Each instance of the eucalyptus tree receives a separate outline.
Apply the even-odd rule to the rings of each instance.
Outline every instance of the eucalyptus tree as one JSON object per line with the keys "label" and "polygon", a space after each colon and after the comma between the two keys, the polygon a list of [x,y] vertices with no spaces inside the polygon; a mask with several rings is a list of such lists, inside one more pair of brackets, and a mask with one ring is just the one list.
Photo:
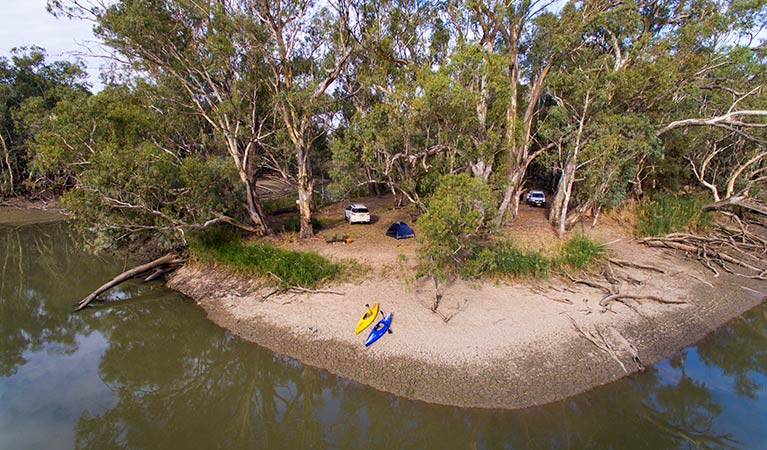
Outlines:
{"label": "eucalyptus tree", "polygon": [[[663,125],[656,133],[687,162],[694,181],[709,192],[713,202],[708,208],[717,209],[733,205],[744,207],[767,215],[764,195],[767,182],[767,93],[764,86],[767,82],[766,55],[758,50],[740,46],[717,52],[715,57],[707,60],[708,67],[713,64],[700,79],[685,90],[686,98],[677,103],[684,112],[675,116],[680,118]],[[755,202],[760,196],[762,201]]]}
{"label": "eucalyptus tree", "polygon": [[[653,77],[663,70],[661,65],[646,66],[638,64],[636,70],[611,47],[618,38],[639,24],[638,14],[630,8],[621,7],[603,11],[587,23],[583,23],[578,34],[581,44],[574,47],[553,66],[549,79],[548,94],[554,105],[547,110],[539,125],[539,139],[554,145],[557,151],[544,156],[542,162],[558,170],[556,193],[552,200],[549,221],[563,234],[567,225],[575,222],[588,212],[593,212],[595,221],[603,204],[614,205],[623,201],[627,193],[625,186],[633,183],[637,189],[641,189],[640,179],[641,165],[660,147],[653,133],[651,120],[642,106],[650,83],[657,82]],[[578,10],[565,8],[560,19],[565,20]]]}
{"label": "eucalyptus tree", "polygon": [[241,223],[245,215],[242,205],[245,197],[235,169],[229,162],[226,150],[216,146],[216,140],[202,118],[174,111],[173,106],[158,102],[154,92],[173,88],[164,84],[150,85],[139,82],[137,86],[108,85],[96,95],[70,97],[61,100],[41,124],[30,146],[33,155],[32,170],[33,176],[47,186],[59,186],[65,191],[61,201],[75,219],[74,224],[84,237],[85,246],[95,249],[114,247],[144,246],[152,252],[160,252],[184,244],[184,230],[223,221],[245,228],[250,228]]}
{"label": "eucalyptus tree", "polygon": [[457,85],[464,88],[463,97],[469,101],[476,116],[470,123],[473,129],[470,135],[471,143],[464,151],[472,175],[488,182],[503,147],[507,99],[511,99],[510,92],[517,86],[509,84],[503,73],[508,66],[507,61],[503,54],[497,51],[503,25],[500,14],[501,2],[489,2],[459,1],[447,3],[446,14],[450,28],[454,35],[455,45],[450,57],[450,65]]}
{"label": "eucalyptus tree", "polygon": [[264,79],[269,69],[255,44],[266,38],[268,32],[252,15],[253,1],[222,1],[188,0],[150,1],[126,0],[115,2],[50,0],[48,6],[53,13],[93,20],[95,34],[116,53],[114,57],[148,79],[155,80],[167,76],[172,77],[185,95],[177,100],[176,107],[200,116],[216,131],[226,148],[246,193],[246,208],[249,218],[258,232],[267,235],[270,231],[256,188],[260,154],[265,139],[274,131],[270,91]]}
{"label": "eucalyptus tree", "polygon": [[282,130],[293,152],[300,218],[300,235],[305,238],[313,235],[311,220],[313,205],[314,181],[311,160],[312,147],[320,136],[331,127],[328,119],[332,119],[335,107],[329,92],[335,87],[336,81],[358,48],[360,28],[358,7],[353,0],[340,0],[321,2],[306,0],[262,0],[249,2],[247,13],[257,19],[264,35],[251,35],[250,43],[264,59],[269,71],[264,76],[273,97],[274,115],[279,118]]}
{"label": "eucalyptus tree", "polygon": [[10,196],[25,192],[24,183],[29,175],[29,166],[31,159],[29,144],[37,129],[37,125],[59,101],[62,97],[75,94],[88,95],[87,85],[84,81],[85,73],[82,64],[63,61],[47,62],[45,49],[33,46],[12,49],[10,60],[0,57],[0,148],[2,160],[0,164],[0,196]]}
{"label": "eucalyptus tree", "polygon": [[[692,179],[711,191],[713,199],[719,200],[719,190],[736,201],[748,197],[750,188],[764,181],[759,179],[764,172],[764,130],[767,111],[764,107],[765,60],[763,32],[767,15],[767,2],[714,1],[708,2],[666,2],[651,8],[639,9],[642,19],[642,32],[629,42],[636,42],[632,58],[652,56],[652,61],[663,68],[665,76],[660,90],[655,86],[647,102],[654,110],[656,134],[663,142],[663,156],[682,168],[688,161]],[[647,35],[652,37],[654,53],[647,52]],[[632,54],[625,58],[630,66]]]}
{"label": "eucalyptus tree", "polygon": [[[548,88],[559,104],[550,110],[543,123],[544,137],[556,143],[561,158],[551,155],[561,170],[549,220],[561,230],[590,210],[596,218],[602,206],[620,203],[631,191],[641,197],[643,180],[652,175],[653,184],[685,179],[684,165],[689,161],[695,178],[712,191],[715,200],[719,200],[717,189],[710,177],[720,174],[720,188],[732,196],[735,177],[741,179],[739,186],[746,192],[760,182],[762,158],[758,145],[751,146],[749,152],[741,149],[734,158],[721,158],[737,148],[734,137],[743,145],[747,137],[754,138],[761,132],[758,107],[763,77],[758,69],[758,52],[733,46],[732,36],[741,34],[748,29],[747,18],[764,7],[754,4],[735,12],[712,7],[709,3],[666,2],[652,4],[626,4],[603,14],[582,31],[584,43],[553,67]],[[694,131],[690,127],[719,126],[720,130]],[[671,131],[683,128],[688,129],[683,134]],[[580,188],[572,189],[576,178]]]}
{"label": "eucalyptus tree", "polygon": [[360,52],[356,53],[339,79],[338,97],[342,99],[342,126],[334,135],[330,145],[333,151],[334,167],[331,174],[334,181],[334,189],[343,195],[361,185],[384,185],[396,195],[422,206],[420,199],[426,185],[432,184],[444,164],[431,158],[453,149],[443,132],[456,125],[452,88],[459,87],[451,83],[441,65],[446,56],[447,32],[439,17],[440,5],[434,2],[380,0],[365,5],[360,12],[363,28]]}

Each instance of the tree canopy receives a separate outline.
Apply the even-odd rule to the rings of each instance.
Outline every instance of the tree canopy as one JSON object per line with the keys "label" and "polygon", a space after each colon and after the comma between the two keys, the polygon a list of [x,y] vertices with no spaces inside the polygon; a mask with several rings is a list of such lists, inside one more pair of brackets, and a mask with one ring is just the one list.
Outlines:
{"label": "tree canopy", "polygon": [[530,187],[551,192],[550,222],[561,232],[576,221],[658,189],[702,188],[716,204],[758,205],[764,199],[767,176],[767,100],[764,89],[767,52],[764,37],[766,1],[589,1],[558,3],[544,0],[462,1],[449,2],[397,0],[355,1],[170,0],[98,2],[53,0],[48,7],[55,14],[88,19],[123,75],[96,96],[88,93],[78,64],[46,63],[41,49],[22,50],[0,61],[2,82],[3,195],[26,192],[31,186],[66,191],[70,208],[107,239],[135,239],[157,232],[175,245],[183,241],[184,230],[220,219],[263,234],[272,232],[258,186],[277,178],[294,187],[300,213],[301,237],[311,237],[317,175],[332,180],[331,191],[337,199],[362,192],[391,192],[427,212],[441,179],[463,174],[477,180],[489,194],[496,224],[513,222],[522,196]]}

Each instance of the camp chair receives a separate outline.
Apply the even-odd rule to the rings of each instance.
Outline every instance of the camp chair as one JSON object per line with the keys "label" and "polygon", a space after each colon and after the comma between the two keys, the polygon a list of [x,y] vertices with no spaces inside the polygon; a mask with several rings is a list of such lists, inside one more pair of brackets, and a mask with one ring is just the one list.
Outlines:
{"label": "camp chair", "polygon": [[338,242],[342,242],[345,241],[345,238],[341,231],[338,231],[336,234],[335,240]]}
{"label": "camp chair", "polygon": [[326,234],[325,237],[326,243],[333,243],[335,240],[333,235],[331,234]]}

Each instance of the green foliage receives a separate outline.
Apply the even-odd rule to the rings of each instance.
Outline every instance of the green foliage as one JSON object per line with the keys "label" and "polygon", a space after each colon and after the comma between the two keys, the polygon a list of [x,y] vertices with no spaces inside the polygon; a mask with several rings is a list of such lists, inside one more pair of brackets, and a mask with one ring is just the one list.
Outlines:
{"label": "green foliage", "polygon": [[172,109],[162,115],[156,112],[167,105],[156,100],[167,86],[139,84],[133,88],[123,85],[106,87],[99,94],[90,96],[74,95],[61,99],[41,124],[30,148],[34,157],[31,167],[36,184],[62,190],[69,189],[62,197],[62,203],[71,213],[77,228],[92,249],[145,246],[159,252],[184,244],[182,230],[186,225],[199,223],[224,215],[243,221],[242,205],[244,197],[236,170],[229,159],[215,154],[218,149],[210,140],[200,119]]}
{"label": "green foliage", "polygon": [[[300,232],[300,216],[291,216],[281,224],[280,229],[281,232]],[[312,228],[316,231],[321,229],[321,223],[318,218],[312,217],[311,220]]]}
{"label": "green foliage", "polygon": [[[53,13],[93,18],[96,35],[136,71],[94,97],[81,85],[79,65],[47,64],[38,48],[0,62],[0,132],[12,141],[0,162],[3,193],[24,178],[27,186],[58,191],[76,187],[64,200],[81,220],[80,226],[99,235],[97,243],[143,242],[154,233],[163,248],[180,243],[182,226],[224,214],[243,220],[244,188],[258,176],[277,173],[304,182],[307,176],[331,175],[333,196],[340,199],[356,189],[382,186],[430,209],[418,225],[423,239],[422,269],[441,277],[467,265],[469,273],[481,273],[494,257],[479,258],[483,239],[492,231],[487,218],[499,207],[497,191],[525,189],[527,180],[566,181],[569,196],[557,195],[556,211],[598,215],[602,208],[619,205],[648,187],[681,188],[698,182],[726,196],[734,191],[764,196],[766,127],[762,116],[737,117],[737,122],[661,131],[672,120],[715,117],[736,110],[763,110],[766,100],[767,67],[761,30],[767,13],[766,0],[745,0],[714,5],[711,1],[673,2],[649,9],[634,1],[605,9],[592,2],[569,2],[557,7],[537,9],[534,2],[366,2],[331,6],[309,2],[213,2],[202,8],[194,2],[125,0],[88,5],[72,0],[49,1]],[[579,265],[577,254],[589,259],[587,248],[580,248],[565,265]],[[248,215],[258,223],[259,208],[250,201]],[[647,212],[647,222],[673,222]],[[509,261],[524,261],[523,256],[509,251]],[[254,16],[284,18],[276,21],[253,20]]]}
{"label": "green foliage", "polygon": [[604,256],[604,247],[586,236],[578,235],[566,240],[559,246],[555,255],[550,257],[538,250],[523,250],[508,242],[504,242],[479,249],[474,256],[467,261],[461,272],[461,276],[474,277],[486,275],[497,275],[517,277],[524,277],[545,278],[552,269],[572,269],[581,270],[595,263]]}
{"label": "green foliage", "polygon": [[704,195],[692,195],[678,196],[666,193],[659,195],[652,200],[643,202],[639,209],[638,215],[637,234],[641,236],[661,236],[676,232],[696,232],[703,231],[713,226],[714,222],[710,214],[702,209],[709,201]]}
{"label": "green foliage", "polygon": [[183,237],[180,231],[188,224],[198,223],[222,215],[231,214],[236,217],[241,193],[237,191],[237,178],[231,166],[215,158],[206,160],[189,156],[180,162],[157,147],[150,144],[135,148],[102,151],[93,159],[89,168],[80,174],[78,188],[68,191],[62,198],[62,204],[71,212],[75,227],[95,249],[123,246],[150,245],[158,252],[181,245]]}
{"label": "green foliage", "polygon": [[430,273],[439,278],[443,278],[454,270],[455,265],[473,254],[480,238],[487,235],[492,229],[490,219],[494,211],[495,199],[489,187],[478,179],[470,177],[466,174],[443,176],[433,195],[428,200],[428,211],[418,219],[419,240],[423,244],[418,248],[422,272]]}
{"label": "green foliage", "polygon": [[42,48],[34,47],[13,48],[11,59],[0,57],[0,196],[8,196],[28,193],[31,185],[26,182],[30,174],[30,164],[32,157],[30,147],[35,135],[50,113],[63,98],[88,95],[87,86],[83,81],[85,74],[82,64],[63,61],[47,62],[45,52]]}
{"label": "green foliage", "polygon": [[602,258],[605,254],[605,249],[603,245],[584,235],[575,235],[560,245],[557,256],[552,261],[553,266],[559,268],[571,268],[579,270],[587,267]]}
{"label": "green foliage", "polygon": [[475,257],[469,260],[461,274],[474,277],[482,275],[496,274],[515,277],[529,277],[542,278],[548,275],[551,261],[538,251],[524,251],[509,243],[502,243],[495,246],[483,248],[477,253]]}
{"label": "green foliage", "polygon": [[262,242],[244,242],[240,239],[232,238],[229,234],[218,231],[213,234],[200,236],[190,240],[190,249],[193,255],[201,260],[222,264],[240,273],[270,279],[272,274],[279,278],[278,283],[281,287],[299,286],[307,288],[314,288],[332,279],[340,274],[342,268],[313,252],[302,252],[287,250]]}

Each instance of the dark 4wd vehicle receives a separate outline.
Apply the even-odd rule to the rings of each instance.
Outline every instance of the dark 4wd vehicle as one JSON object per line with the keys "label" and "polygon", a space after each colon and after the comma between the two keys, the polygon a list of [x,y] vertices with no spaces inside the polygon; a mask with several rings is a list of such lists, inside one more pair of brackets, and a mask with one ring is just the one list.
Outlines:
{"label": "dark 4wd vehicle", "polygon": [[531,206],[537,206],[546,207],[546,200],[545,195],[542,191],[532,190],[527,195],[527,203]]}

